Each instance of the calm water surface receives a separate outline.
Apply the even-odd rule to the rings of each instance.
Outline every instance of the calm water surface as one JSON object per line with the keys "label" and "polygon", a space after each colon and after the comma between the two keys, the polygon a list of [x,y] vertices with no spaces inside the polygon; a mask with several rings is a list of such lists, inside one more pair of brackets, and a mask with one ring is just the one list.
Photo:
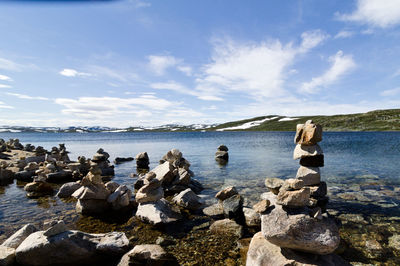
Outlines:
{"label": "calm water surface", "polygon": [[[116,157],[134,157],[137,153],[146,151],[150,158],[150,168],[157,166],[160,158],[171,148],[178,148],[191,163],[191,170],[196,174],[195,178],[207,187],[203,193],[208,200],[212,201],[213,196],[222,186],[235,185],[250,202],[258,201],[260,193],[267,191],[263,184],[266,176],[286,178],[294,177],[299,166],[297,161],[291,158],[295,146],[293,142],[294,132],[235,132],[147,133],[139,132],[137,133],[92,133],[88,134],[68,133],[0,133],[0,139],[19,138],[23,144],[30,143],[36,146],[40,145],[48,149],[61,143],[65,143],[73,161],[80,155],[91,157],[100,147],[109,153],[112,160]],[[329,184],[331,200],[337,206],[346,206],[347,200],[335,196],[336,194],[362,191],[363,186],[367,186],[366,202],[370,199],[392,208],[400,204],[397,186],[400,182],[400,132],[326,132],[320,145],[325,152],[325,167],[321,168],[322,178]],[[62,201],[54,197],[43,198],[38,200],[26,199],[22,184],[15,183],[5,187],[0,187],[0,238],[26,222],[38,221],[55,216],[66,216],[73,212],[74,204]],[[135,179],[129,177],[130,173],[135,172],[135,161],[115,166],[115,182],[127,184],[132,190]],[[214,159],[214,153],[220,144],[228,145],[230,158],[229,163],[224,166],[218,165]]]}

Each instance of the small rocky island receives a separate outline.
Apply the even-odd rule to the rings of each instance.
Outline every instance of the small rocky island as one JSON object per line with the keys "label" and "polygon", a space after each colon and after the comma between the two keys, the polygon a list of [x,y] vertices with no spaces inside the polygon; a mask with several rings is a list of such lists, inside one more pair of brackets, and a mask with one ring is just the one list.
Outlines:
{"label": "small rocky island", "polygon": [[[89,219],[109,219],[113,217],[126,217],[132,226],[118,231],[112,230],[100,233],[93,233],[72,229],[73,225],[61,219],[54,219],[29,223],[7,238],[0,246],[0,265],[132,265],[204,265],[200,254],[191,254],[185,245],[181,245],[181,239],[188,239],[198,247],[215,248],[214,265],[349,265],[342,258],[334,254],[340,243],[339,231],[336,222],[326,211],[327,197],[327,184],[321,181],[319,167],[324,166],[324,155],[318,144],[322,139],[322,127],[308,120],[305,124],[298,125],[295,140],[294,159],[300,159],[300,166],[295,179],[266,178],[265,184],[269,191],[262,194],[259,202],[253,205],[232,186],[222,188],[215,196],[214,204],[207,204],[202,193],[206,186],[194,179],[195,174],[190,169],[190,163],[178,149],[172,149],[163,156],[155,168],[149,169],[149,155],[145,152],[138,153],[134,158],[115,158],[116,165],[136,160],[137,174],[131,174],[135,178],[131,189],[112,180],[115,170],[106,151],[100,149],[90,159],[80,155],[77,161],[71,161],[64,143],[49,150],[29,144],[23,146],[18,139],[0,140],[0,180],[2,185],[10,184],[15,179],[25,183],[26,198],[57,197],[74,204],[76,214]],[[219,162],[226,163],[228,159],[228,147],[220,144],[214,158]],[[231,252],[241,254],[236,261],[224,258]],[[139,236],[131,233],[140,231]],[[195,264],[192,259],[197,256]]]}

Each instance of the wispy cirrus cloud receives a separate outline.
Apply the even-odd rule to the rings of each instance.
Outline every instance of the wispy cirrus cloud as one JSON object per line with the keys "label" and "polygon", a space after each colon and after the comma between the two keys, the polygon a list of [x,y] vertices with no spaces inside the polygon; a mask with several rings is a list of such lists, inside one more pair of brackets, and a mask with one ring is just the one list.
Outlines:
{"label": "wispy cirrus cloud", "polygon": [[355,32],[346,30],[342,30],[338,32],[334,37],[334,39],[340,39],[352,37],[355,34],[353,33]]}
{"label": "wispy cirrus cloud", "polygon": [[382,91],[380,94],[382,96],[388,97],[393,96],[399,95],[400,93],[400,87],[398,87],[396,88]]}
{"label": "wispy cirrus cloud", "polygon": [[66,68],[62,70],[58,73],[61,75],[67,77],[86,76],[92,76],[92,74],[83,72],[78,72],[77,70],[68,68]]}
{"label": "wispy cirrus cloud", "polygon": [[14,107],[6,104],[5,103],[0,101],[0,109],[14,109]]}
{"label": "wispy cirrus cloud", "polygon": [[0,88],[11,88],[12,86],[5,84],[0,84]]}
{"label": "wispy cirrus cloud", "polygon": [[400,24],[400,0],[358,0],[356,10],[349,14],[341,14],[337,13],[336,17],[340,20],[360,23],[362,24],[366,24],[373,27],[388,28]]}
{"label": "wispy cirrus cloud", "polygon": [[176,67],[177,70],[189,76],[192,74],[192,69],[191,67],[184,64],[182,59],[177,58],[173,56],[167,55],[152,55],[148,56],[148,65],[150,70],[157,75],[160,76],[164,75],[168,69],[172,67]]}
{"label": "wispy cirrus cloud", "polygon": [[12,81],[12,80],[9,76],[3,75],[0,74],[0,80],[3,81]]}
{"label": "wispy cirrus cloud", "polygon": [[325,73],[318,77],[314,77],[310,82],[306,82],[302,84],[301,89],[300,87],[299,92],[304,93],[317,93],[321,87],[325,87],[330,85],[337,81],[356,67],[356,64],[353,59],[351,55],[344,55],[342,51],[338,51],[335,55],[330,57],[329,60],[332,65]]}
{"label": "wispy cirrus cloud", "polygon": [[7,95],[16,97],[21,99],[32,100],[38,100],[49,101],[50,99],[46,97],[36,96],[31,96],[22,94],[6,92]]}

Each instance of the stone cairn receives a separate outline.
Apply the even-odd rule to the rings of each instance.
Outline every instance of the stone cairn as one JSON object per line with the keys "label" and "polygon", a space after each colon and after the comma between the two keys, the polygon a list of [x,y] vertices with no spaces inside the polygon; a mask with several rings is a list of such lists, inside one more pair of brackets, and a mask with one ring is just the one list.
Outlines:
{"label": "stone cairn", "polygon": [[320,182],[320,173],[319,168],[324,165],[324,156],[318,142],[322,141],[322,127],[310,120],[303,124],[297,125],[295,140],[296,146],[294,153],[294,159],[300,159],[300,167],[295,178],[284,180],[276,178],[267,178],[266,186],[271,190],[261,196],[270,202],[270,206],[261,214],[261,232],[256,234],[252,240],[248,252],[247,265],[286,265],[297,262],[321,265],[348,265],[339,257],[332,254],[339,246],[340,238],[338,228],[334,220],[319,206],[324,206],[327,202],[326,194],[327,190],[326,182]]}
{"label": "stone cairn", "polygon": [[227,146],[223,145],[221,145],[217,148],[217,152],[215,154],[215,160],[221,164],[226,164],[228,162],[229,158],[228,150]]}
{"label": "stone cairn", "polygon": [[135,198],[138,205],[136,217],[143,221],[156,225],[174,222],[182,218],[179,208],[171,204],[165,197],[174,195],[171,201],[178,206],[190,210],[195,210],[201,207],[202,203],[200,198],[196,194],[203,189],[200,183],[191,178],[194,174],[189,170],[190,164],[183,156],[181,152],[176,149],[172,149],[165,154],[160,161],[159,165],[146,174],[139,177],[135,184],[136,193]]}
{"label": "stone cairn", "polygon": [[141,169],[148,170],[149,168],[149,157],[147,153],[148,152],[142,152],[138,154],[135,157],[137,168],[137,169]]}

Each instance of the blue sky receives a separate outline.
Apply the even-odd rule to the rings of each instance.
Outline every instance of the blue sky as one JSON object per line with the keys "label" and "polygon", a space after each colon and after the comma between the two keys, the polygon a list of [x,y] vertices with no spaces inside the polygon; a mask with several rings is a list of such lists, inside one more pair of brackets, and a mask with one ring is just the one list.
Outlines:
{"label": "blue sky", "polygon": [[367,0],[335,1],[304,0],[282,1],[192,0],[182,1],[124,0],[98,3],[73,2],[0,2],[0,125],[50,126],[95,125],[122,127],[143,125],[215,123],[259,116],[276,114],[289,116],[352,113],[400,107],[400,0]]}

